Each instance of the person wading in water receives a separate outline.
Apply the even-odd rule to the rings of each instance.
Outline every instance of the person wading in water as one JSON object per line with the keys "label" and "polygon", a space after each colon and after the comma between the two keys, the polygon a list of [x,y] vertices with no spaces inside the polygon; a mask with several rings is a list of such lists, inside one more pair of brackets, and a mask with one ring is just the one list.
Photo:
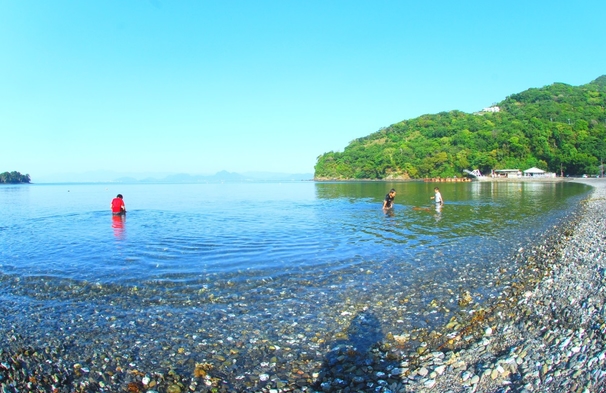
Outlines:
{"label": "person wading in water", "polygon": [[111,202],[110,207],[112,211],[112,214],[117,215],[122,215],[126,213],[125,205],[123,200],[123,196],[119,193]]}
{"label": "person wading in water", "polygon": [[396,194],[396,193],[395,189],[392,188],[386,196],[383,203],[383,209],[389,209],[393,207],[393,202],[395,198]]}

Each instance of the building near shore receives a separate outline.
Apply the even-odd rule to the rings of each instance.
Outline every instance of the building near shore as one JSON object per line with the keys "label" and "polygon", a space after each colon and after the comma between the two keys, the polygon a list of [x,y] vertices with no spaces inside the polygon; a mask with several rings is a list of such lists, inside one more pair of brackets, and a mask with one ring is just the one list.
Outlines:
{"label": "building near shore", "polygon": [[491,176],[494,177],[518,178],[522,176],[522,172],[518,169],[500,169],[496,170],[493,170]]}
{"label": "building near shore", "polygon": [[556,173],[547,172],[535,167],[533,167],[524,171],[524,176],[527,177],[556,177]]}

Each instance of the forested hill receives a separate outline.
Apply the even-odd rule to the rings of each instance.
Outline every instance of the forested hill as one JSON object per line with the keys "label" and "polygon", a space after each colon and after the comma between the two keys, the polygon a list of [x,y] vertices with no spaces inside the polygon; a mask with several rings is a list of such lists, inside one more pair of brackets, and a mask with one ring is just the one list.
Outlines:
{"label": "forested hill", "polygon": [[30,183],[30,178],[29,174],[23,175],[21,173],[14,171],[10,172],[6,172],[0,173],[0,184],[5,183],[15,184],[22,183]]}
{"label": "forested hill", "polygon": [[315,167],[314,179],[406,179],[462,176],[465,169],[479,169],[483,173],[490,173],[491,169],[526,169],[534,167],[559,174],[561,169],[566,174],[599,174],[602,159],[606,159],[606,74],[586,85],[578,86],[557,83],[541,88],[532,88],[517,94],[513,94],[489,110],[472,114],[456,111],[438,113],[400,122],[353,141],[341,152],[329,152],[319,156]]}

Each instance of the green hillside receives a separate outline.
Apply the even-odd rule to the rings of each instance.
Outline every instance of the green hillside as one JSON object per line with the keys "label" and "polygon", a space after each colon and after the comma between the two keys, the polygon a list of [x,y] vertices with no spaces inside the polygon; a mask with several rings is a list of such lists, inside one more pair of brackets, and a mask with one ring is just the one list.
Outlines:
{"label": "green hillside", "polygon": [[400,122],[353,141],[341,152],[328,152],[317,158],[314,178],[319,179],[408,179],[462,176],[465,169],[479,169],[483,173],[490,173],[491,169],[504,169],[537,167],[547,171],[568,174],[599,174],[602,159],[606,159],[606,74],[586,85],[578,86],[557,83],[541,88],[532,88],[518,94],[514,94],[497,104],[499,112],[482,112],[471,114],[455,111],[438,113]]}

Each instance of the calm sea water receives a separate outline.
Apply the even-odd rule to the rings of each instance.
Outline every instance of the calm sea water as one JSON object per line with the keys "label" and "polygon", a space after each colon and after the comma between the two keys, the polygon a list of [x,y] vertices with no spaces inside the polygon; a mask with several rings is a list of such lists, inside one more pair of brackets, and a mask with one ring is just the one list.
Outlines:
{"label": "calm sea water", "polygon": [[[427,266],[427,261],[413,263],[429,248],[436,250],[459,249],[457,255],[471,249],[483,258],[494,255],[494,244],[511,244],[495,247],[504,254],[511,252],[516,243],[522,243],[543,232],[574,203],[587,187],[576,184],[548,183],[454,183],[439,184],[447,204],[440,210],[436,210],[429,197],[433,195],[433,183],[296,183],[164,184],[140,184],[124,185],[92,184],[26,185],[0,187],[3,214],[0,218],[1,273],[23,277],[68,280],[130,286],[152,285],[158,281],[167,282],[185,292],[191,291],[191,285],[212,274],[220,280],[251,281],[280,278],[294,270],[316,276],[357,266],[364,268],[396,259],[402,262]],[[109,201],[119,192],[124,194],[128,213],[125,218],[109,215]],[[398,190],[395,208],[386,214],[380,207],[385,193],[392,187]]]}
{"label": "calm sea water", "polygon": [[[430,202],[435,182],[384,183],[380,182],[336,183],[295,182],[291,183],[160,184],[37,184],[0,187],[0,279],[4,326],[17,326],[34,338],[55,333],[66,324],[81,330],[80,337],[95,345],[85,331],[93,329],[96,336],[116,334],[133,345],[144,337],[190,337],[193,330],[208,341],[225,340],[253,331],[262,338],[276,343],[299,336],[299,351],[308,351],[305,337],[315,333],[329,339],[362,310],[372,309],[384,333],[431,327],[446,320],[457,309],[455,294],[463,288],[470,290],[478,303],[499,291],[494,275],[508,269],[509,258],[521,247],[527,247],[561,223],[590,189],[585,185],[568,183],[439,183],[446,204],[439,210]],[[118,193],[123,194],[128,213],[123,219],[108,212],[111,199]],[[386,213],[380,208],[386,192],[394,186],[398,192],[394,209]],[[104,328],[109,313],[116,322],[124,318],[124,328],[114,322],[113,329]],[[128,324],[132,314],[140,315],[135,335]],[[443,305],[437,311],[428,306],[433,300]],[[171,318],[155,318],[169,309]],[[87,321],[74,325],[74,314]]]}

